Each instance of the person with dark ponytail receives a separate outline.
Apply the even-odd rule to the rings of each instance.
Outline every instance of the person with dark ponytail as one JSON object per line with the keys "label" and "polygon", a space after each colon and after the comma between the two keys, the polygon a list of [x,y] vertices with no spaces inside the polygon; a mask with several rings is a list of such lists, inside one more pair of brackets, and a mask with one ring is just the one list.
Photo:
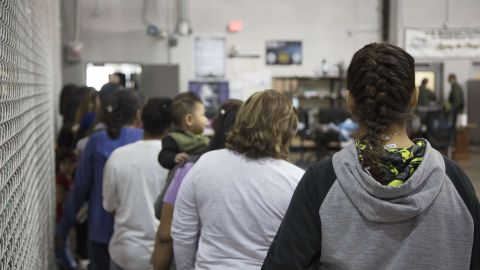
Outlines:
{"label": "person with dark ponytail", "polygon": [[110,270],[133,269],[152,269],[150,262],[150,257],[153,251],[156,232],[159,222],[155,217],[153,205],[156,198],[166,186],[168,170],[163,168],[157,161],[157,157],[162,148],[162,140],[170,128],[171,122],[169,113],[171,100],[167,98],[150,98],[142,111],[142,119],[144,131],[143,139],[125,146],[117,148],[110,156],[105,166],[103,177],[103,207],[109,212],[113,213],[115,217],[114,231],[109,246],[109,253],[111,257],[111,263]]}
{"label": "person with dark ponytail", "polygon": [[108,102],[103,104],[106,118],[107,130],[92,134],[81,157],[76,173],[74,187],[67,200],[62,221],[57,228],[56,237],[57,243],[64,243],[70,229],[75,224],[76,216],[84,202],[88,201],[89,245],[90,264],[89,269],[98,270],[109,269],[110,260],[108,249],[108,244],[111,238],[113,230],[113,216],[105,211],[102,205],[103,170],[106,162],[112,152],[119,147],[140,140],[143,136],[143,130],[136,128],[140,114],[140,104],[130,90],[119,90],[114,92]]}
{"label": "person with dark ponytail", "polygon": [[456,163],[443,156],[424,139],[410,139],[406,130],[406,124],[417,104],[418,92],[415,87],[415,67],[413,57],[399,47],[386,43],[373,43],[367,45],[355,53],[348,68],[347,85],[349,92],[347,104],[352,116],[361,126],[355,143],[351,144],[333,156],[310,167],[300,182],[293,196],[286,214],[266,257],[262,270],[330,269],[480,269],[480,206],[471,182]]}

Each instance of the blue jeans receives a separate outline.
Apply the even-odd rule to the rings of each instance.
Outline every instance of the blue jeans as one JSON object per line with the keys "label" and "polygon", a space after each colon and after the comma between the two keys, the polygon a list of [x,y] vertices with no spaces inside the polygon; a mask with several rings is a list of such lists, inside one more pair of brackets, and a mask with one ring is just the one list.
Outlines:
{"label": "blue jeans", "polygon": [[105,270],[109,269],[110,262],[110,258],[108,250],[108,244],[97,243],[90,240],[89,244],[89,248],[88,250],[90,255],[90,259],[89,270]]}
{"label": "blue jeans", "polygon": [[76,269],[77,267],[76,261],[71,252],[70,246],[70,242],[67,238],[66,240],[63,247],[62,245],[62,248],[58,247],[55,247],[55,256],[57,264],[60,269]]}

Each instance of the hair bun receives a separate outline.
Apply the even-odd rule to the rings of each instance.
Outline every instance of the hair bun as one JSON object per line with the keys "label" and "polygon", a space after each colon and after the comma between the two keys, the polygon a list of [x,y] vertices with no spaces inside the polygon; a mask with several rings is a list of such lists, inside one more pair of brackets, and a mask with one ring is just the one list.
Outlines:
{"label": "hair bun", "polygon": [[164,98],[163,100],[162,109],[165,110],[170,110],[171,105],[172,103],[172,99],[168,98]]}

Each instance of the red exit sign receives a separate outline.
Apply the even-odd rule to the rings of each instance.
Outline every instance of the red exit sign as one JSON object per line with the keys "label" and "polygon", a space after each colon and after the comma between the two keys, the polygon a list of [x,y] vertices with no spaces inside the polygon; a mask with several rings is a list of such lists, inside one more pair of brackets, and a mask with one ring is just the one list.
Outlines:
{"label": "red exit sign", "polygon": [[234,33],[241,32],[243,29],[243,21],[237,20],[233,20],[235,21],[230,21],[227,28],[228,28],[228,31]]}

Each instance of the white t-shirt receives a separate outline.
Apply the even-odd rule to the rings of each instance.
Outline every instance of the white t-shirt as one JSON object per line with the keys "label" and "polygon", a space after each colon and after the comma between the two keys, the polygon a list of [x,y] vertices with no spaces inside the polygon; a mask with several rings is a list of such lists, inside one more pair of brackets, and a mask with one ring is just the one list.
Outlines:
{"label": "white t-shirt", "polygon": [[154,202],[165,186],[168,171],[159,165],[157,158],[162,146],[161,140],[143,140],[118,148],[112,153],[105,166],[103,181],[103,207],[109,212],[114,212],[114,232],[109,245],[109,252],[112,260],[124,269],[152,269],[150,258],[153,251],[156,233],[159,223],[154,214]]}
{"label": "white t-shirt", "polygon": [[284,160],[269,158],[253,160],[232,151],[224,149],[206,153],[200,158],[188,173],[181,185],[175,202],[173,224],[171,232],[174,244],[174,252],[177,269],[199,269],[220,270],[229,269],[256,270],[260,269],[267,252],[287,209],[294,191],[304,173],[302,169]]}

